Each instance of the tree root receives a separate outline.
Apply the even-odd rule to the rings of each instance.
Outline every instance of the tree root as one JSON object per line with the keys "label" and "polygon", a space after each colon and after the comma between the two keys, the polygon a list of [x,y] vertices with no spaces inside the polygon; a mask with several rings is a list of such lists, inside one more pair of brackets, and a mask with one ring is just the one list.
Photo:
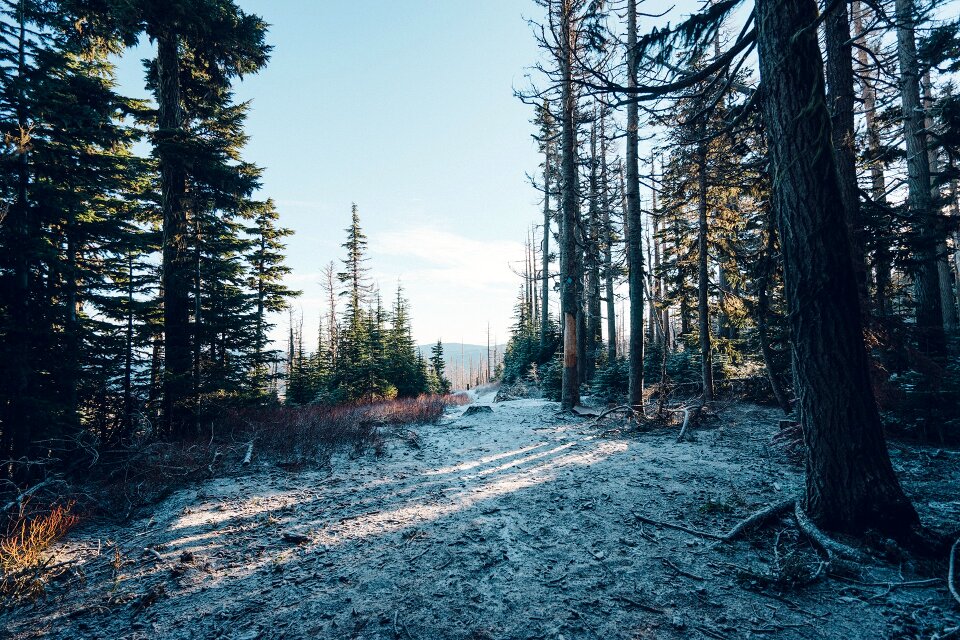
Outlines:
{"label": "tree root", "polygon": [[838,542],[830,538],[816,527],[803,510],[797,501],[794,510],[794,516],[799,529],[810,539],[812,543],[823,551],[824,551],[830,561],[833,555],[859,563],[864,563],[868,561],[868,557],[858,550]]}
{"label": "tree root", "polygon": [[736,525],[726,534],[722,536],[722,542],[728,542],[733,541],[741,536],[745,533],[758,527],[770,520],[785,514],[794,508],[796,501],[793,499],[789,499],[769,506],[756,512],[740,522]]}
{"label": "tree root", "polygon": [[700,537],[715,540],[718,544],[733,541],[747,532],[760,526],[770,520],[789,512],[794,506],[796,500],[790,499],[766,507],[756,512],[737,524],[725,534],[716,534],[687,527],[683,525],[651,519],[632,511],[632,515],[641,522],[653,525],[676,530]]}

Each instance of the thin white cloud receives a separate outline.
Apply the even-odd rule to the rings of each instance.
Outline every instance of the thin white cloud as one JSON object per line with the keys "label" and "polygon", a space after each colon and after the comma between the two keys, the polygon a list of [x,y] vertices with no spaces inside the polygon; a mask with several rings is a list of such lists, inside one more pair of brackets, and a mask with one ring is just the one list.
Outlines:
{"label": "thin white cloud", "polygon": [[469,288],[512,289],[519,285],[519,278],[511,271],[510,264],[522,260],[524,250],[522,243],[511,241],[485,241],[450,232],[427,227],[417,227],[382,233],[371,239],[370,248],[374,261],[380,256],[388,256],[402,260],[405,264],[404,273],[405,279],[428,280],[440,285],[454,284]]}

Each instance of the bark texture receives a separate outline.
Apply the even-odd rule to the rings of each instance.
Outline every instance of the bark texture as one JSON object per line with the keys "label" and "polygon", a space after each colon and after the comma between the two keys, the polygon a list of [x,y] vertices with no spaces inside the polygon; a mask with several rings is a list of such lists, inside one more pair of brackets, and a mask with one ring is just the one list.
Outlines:
{"label": "bark texture", "polygon": [[568,0],[563,0],[561,11],[561,68],[562,75],[561,140],[561,198],[562,218],[560,248],[560,276],[561,314],[563,318],[563,365],[561,399],[561,407],[568,410],[579,404],[580,369],[578,355],[580,341],[578,329],[582,316],[579,291],[582,286],[582,280],[578,266],[580,252],[576,236],[579,218],[576,134],[576,97],[573,80],[574,49],[576,45],[576,38],[572,3]]}
{"label": "bark texture", "polygon": [[[641,244],[642,226],[639,196],[639,112],[636,102],[631,102],[627,107],[626,152],[626,230],[628,277],[628,286],[630,302],[629,369],[628,403],[635,406],[642,404],[644,343],[643,327],[644,307],[643,292],[644,268]],[[627,11],[628,27],[628,49],[627,53],[628,75],[628,87],[637,87],[637,61],[636,56],[637,34],[637,13],[636,0],[628,0]]]}
{"label": "bark texture", "polygon": [[859,533],[873,527],[893,533],[902,532],[918,522],[917,514],[901,489],[890,462],[869,377],[854,270],[830,137],[829,115],[826,109],[821,57],[816,32],[817,8],[815,0],[756,0],[760,75],[764,89],[763,116],[769,142],[774,206],[783,255],[785,288],[789,306],[793,358],[801,421],[807,446],[805,510],[822,528]]}
{"label": "bark texture", "polygon": [[192,361],[190,339],[190,317],[189,292],[192,284],[191,257],[188,247],[189,227],[185,200],[187,173],[180,146],[184,132],[184,118],[181,103],[178,38],[175,32],[167,31],[157,37],[157,76],[158,130],[156,136],[156,149],[159,160],[161,177],[161,202],[163,218],[162,283],[163,298],[164,362],[163,388],[164,426],[168,434],[175,437],[186,437],[192,427],[191,378]]}

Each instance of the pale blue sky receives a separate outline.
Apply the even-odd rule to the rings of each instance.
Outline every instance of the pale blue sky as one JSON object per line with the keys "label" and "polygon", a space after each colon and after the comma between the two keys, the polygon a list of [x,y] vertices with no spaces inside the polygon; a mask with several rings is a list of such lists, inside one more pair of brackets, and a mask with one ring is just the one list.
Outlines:
{"label": "pale blue sky", "polygon": [[[501,340],[505,337],[519,281],[507,268],[507,260],[522,260],[522,239],[539,213],[538,195],[527,183],[524,172],[536,170],[538,159],[528,122],[532,111],[512,96],[513,85],[523,86],[525,70],[539,55],[523,14],[537,11],[530,0],[440,0],[320,2],[285,0],[238,0],[243,9],[259,14],[272,25],[267,39],[275,48],[268,68],[237,86],[238,99],[253,101],[247,130],[251,138],[244,157],[266,168],[263,194],[276,200],[283,224],[297,232],[289,241],[288,263],[294,270],[289,284],[305,292],[294,304],[305,313],[305,333],[312,335],[321,305],[320,270],[328,260],[339,259],[352,201],[357,203],[370,241],[372,270],[389,298],[401,277],[412,306],[417,341],[485,342],[487,321]],[[140,58],[151,55],[148,47],[128,53],[121,62],[120,81],[125,92],[143,91]]]}
{"label": "pale blue sky", "polygon": [[[540,18],[541,9],[531,0],[355,0],[350,1],[237,0],[244,9],[262,16],[271,25],[268,40],[275,48],[268,68],[237,85],[237,99],[252,101],[245,158],[266,168],[262,196],[276,200],[283,225],[295,230],[288,247],[288,263],[294,270],[287,283],[305,293],[293,305],[304,313],[305,335],[314,335],[323,300],[319,283],[324,264],[339,258],[352,202],[357,202],[370,243],[370,267],[388,299],[401,278],[412,305],[414,334],[418,342],[485,342],[488,321],[499,342],[505,341],[520,281],[510,270],[510,260],[520,266],[527,229],[541,217],[539,197],[524,174],[536,171],[540,160],[532,139],[531,109],[513,97],[513,87],[527,87],[526,72],[540,55],[524,16]],[[125,54],[118,71],[122,90],[131,95],[143,95],[143,73],[139,59],[153,55],[148,44]],[[669,18],[675,21],[701,4],[693,0],[679,0]],[[642,6],[651,13],[666,7],[667,0],[654,0]],[[956,15],[957,0],[945,1],[940,14]],[[275,336],[286,335],[286,319],[281,317]]]}

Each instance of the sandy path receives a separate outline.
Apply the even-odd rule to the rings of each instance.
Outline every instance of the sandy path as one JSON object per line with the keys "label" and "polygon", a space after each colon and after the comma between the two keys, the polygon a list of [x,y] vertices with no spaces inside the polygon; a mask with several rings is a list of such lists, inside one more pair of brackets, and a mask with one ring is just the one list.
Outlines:
{"label": "sandy path", "polygon": [[[73,582],[52,599],[4,619],[14,637],[91,638],[534,638],[883,637],[892,615],[867,599],[876,589],[841,601],[834,582],[789,595],[790,602],[746,589],[733,564],[752,564],[770,556],[769,540],[758,551],[741,542],[733,549],[709,550],[705,541],[684,533],[637,524],[632,512],[716,531],[796,488],[800,476],[768,447],[775,412],[751,406],[738,408],[720,427],[698,432],[696,442],[678,444],[669,432],[620,437],[557,414],[556,405],[535,399],[494,404],[494,413],[462,418],[458,408],[441,424],[419,428],[420,449],[400,440],[390,441],[383,457],[335,458],[332,472],[287,473],[270,466],[250,476],[215,480],[171,496],[149,517],[124,528],[89,527],[73,535],[60,552],[83,558],[85,580]],[[117,540],[123,564],[117,571],[108,539]],[[491,404],[491,392],[476,399],[479,404]],[[156,549],[163,561],[142,550]],[[919,600],[937,592],[913,593]]]}

